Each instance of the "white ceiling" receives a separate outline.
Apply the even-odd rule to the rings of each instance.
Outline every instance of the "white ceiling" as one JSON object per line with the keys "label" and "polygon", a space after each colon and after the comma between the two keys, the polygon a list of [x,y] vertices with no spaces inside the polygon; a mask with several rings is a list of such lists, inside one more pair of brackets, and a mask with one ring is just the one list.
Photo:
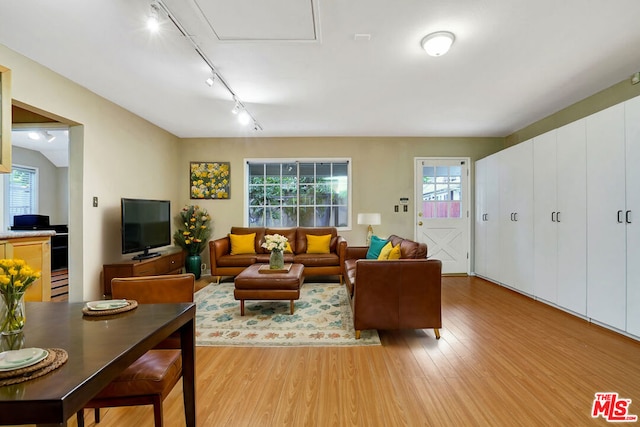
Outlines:
{"label": "white ceiling", "polygon": [[[0,2],[0,42],[178,136],[185,137],[244,136],[505,136],[640,71],[640,1],[636,0],[264,0],[165,0],[165,3],[263,128],[257,132],[241,127],[231,115],[232,99],[219,82],[211,88],[203,84],[209,70],[190,44],[165,17],[160,33],[150,34],[144,26],[151,2],[147,0],[4,0]],[[443,57],[428,57],[419,42],[429,32],[448,30],[457,36],[451,51]],[[370,40],[354,40],[354,34],[370,34]]]}

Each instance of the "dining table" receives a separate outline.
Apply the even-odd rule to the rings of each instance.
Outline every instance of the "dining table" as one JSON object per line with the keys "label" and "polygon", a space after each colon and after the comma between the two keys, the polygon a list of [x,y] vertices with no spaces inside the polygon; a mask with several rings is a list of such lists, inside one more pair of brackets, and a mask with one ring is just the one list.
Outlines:
{"label": "dining table", "polygon": [[178,332],[180,336],[182,359],[183,394],[186,427],[195,427],[195,304],[189,303],[140,304],[134,309],[121,313],[104,316],[87,316],[83,310],[85,303],[77,302],[26,302],[26,322],[23,332],[23,348],[60,349],[66,351],[67,359],[65,363],[42,376],[11,385],[0,386],[0,425],[12,425],[35,424],[39,426],[66,426],[68,420],[126,368],[146,352],[156,346],[173,333]]}

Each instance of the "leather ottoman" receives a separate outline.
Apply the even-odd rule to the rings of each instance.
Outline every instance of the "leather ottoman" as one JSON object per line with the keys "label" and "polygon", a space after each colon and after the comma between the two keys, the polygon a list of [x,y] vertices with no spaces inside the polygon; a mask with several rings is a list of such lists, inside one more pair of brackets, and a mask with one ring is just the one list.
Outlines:
{"label": "leather ottoman", "polygon": [[304,265],[300,264],[291,264],[289,270],[284,272],[260,272],[260,269],[268,268],[267,264],[254,264],[248,267],[235,277],[234,283],[235,287],[234,294],[235,299],[240,301],[241,316],[244,316],[244,304],[245,300],[290,300],[290,313],[294,314],[294,301],[300,298],[300,288],[304,281]]}

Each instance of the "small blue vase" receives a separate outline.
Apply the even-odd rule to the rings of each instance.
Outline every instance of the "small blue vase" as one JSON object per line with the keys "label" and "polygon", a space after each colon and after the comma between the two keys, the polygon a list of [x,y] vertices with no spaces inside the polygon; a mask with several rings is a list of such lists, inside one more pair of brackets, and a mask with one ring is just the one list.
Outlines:
{"label": "small blue vase", "polygon": [[187,255],[185,262],[185,269],[187,273],[193,273],[196,280],[200,278],[201,274],[201,255]]}

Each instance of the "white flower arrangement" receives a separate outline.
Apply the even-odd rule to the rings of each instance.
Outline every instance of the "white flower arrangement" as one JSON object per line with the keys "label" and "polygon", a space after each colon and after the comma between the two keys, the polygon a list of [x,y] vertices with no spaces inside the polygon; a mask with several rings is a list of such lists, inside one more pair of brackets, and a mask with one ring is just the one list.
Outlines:
{"label": "white flower arrangement", "polygon": [[279,234],[275,234],[271,235],[265,235],[265,242],[260,246],[270,251],[279,250],[277,251],[282,251],[286,248],[286,244],[288,240],[286,237]]}

